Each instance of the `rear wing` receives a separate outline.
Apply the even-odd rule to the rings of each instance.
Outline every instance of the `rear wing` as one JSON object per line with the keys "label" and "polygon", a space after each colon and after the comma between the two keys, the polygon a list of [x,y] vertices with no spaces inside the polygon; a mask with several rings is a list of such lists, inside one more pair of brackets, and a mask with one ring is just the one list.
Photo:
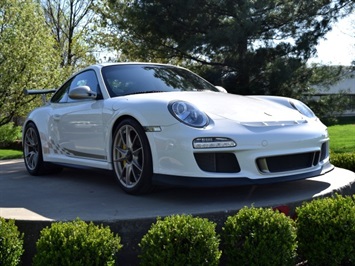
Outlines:
{"label": "rear wing", "polygon": [[30,90],[28,89],[24,89],[23,92],[26,95],[39,95],[39,93],[42,97],[43,104],[45,104],[47,102],[46,99],[45,94],[54,93],[58,90],[56,89],[41,89],[43,90],[37,89]]}

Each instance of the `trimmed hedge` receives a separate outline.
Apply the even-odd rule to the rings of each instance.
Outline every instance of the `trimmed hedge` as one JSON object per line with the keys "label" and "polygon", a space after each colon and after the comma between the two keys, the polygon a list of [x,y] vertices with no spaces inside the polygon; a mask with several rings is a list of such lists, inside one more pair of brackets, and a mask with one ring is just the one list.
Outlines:
{"label": "trimmed hedge", "polygon": [[24,252],[23,245],[23,235],[19,232],[17,227],[15,224],[14,220],[10,220],[6,221],[4,218],[0,217],[0,265],[12,266],[19,265],[21,256]]}
{"label": "trimmed hedge", "polygon": [[226,256],[227,265],[261,265],[265,266],[270,265],[295,265],[296,251],[297,247],[296,236],[296,228],[293,220],[282,213],[275,211],[270,208],[251,208],[244,207],[236,215],[228,217],[222,230],[222,235],[223,251]]}
{"label": "trimmed hedge", "polygon": [[[228,217],[221,229],[221,237],[216,232],[216,224],[206,219],[185,215],[172,215],[163,219],[158,218],[138,244],[141,249],[139,256],[141,265],[218,265],[221,259],[228,265],[305,265],[355,265],[355,196],[344,196],[337,195],[333,197],[321,198],[306,203],[296,208],[296,222],[281,212],[268,208],[243,207],[236,215]],[[37,252],[33,259],[33,265],[116,265],[116,255],[122,247],[119,236],[113,234],[108,227],[96,226],[91,222],[88,224],[78,219],[72,222],[57,222],[43,229],[36,244]],[[23,252],[23,234],[19,233],[13,220],[6,221],[0,217],[0,265],[20,265],[20,258]],[[219,247],[221,239],[223,244]]]}
{"label": "trimmed hedge", "polygon": [[332,198],[326,198],[314,200],[295,209],[298,217],[297,221],[299,248],[299,255],[305,260],[307,260],[309,265],[355,265],[355,208],[354,197],[349,196],[345,197],[338,195]]}
{"label": "trimmed hedge", "polygon": [[334,166],[350,170],[354,172],[355,172],[355,153],[331,153],[330,157],[330,161]]}
{"label": "trimmed hedge", "polygon": [[215,224],[203,218],[193,217],[190,215],[175,215],[169,216],[162,220],[158,218],[156,223],[152,225],[148,233],[144,235],[139,245],[141,249],[140,259],[142,265],[218,265],[221,254],[219,247],[219,237],[215,231]]}
{"label": "trimmed hedge", "polygon": [[38,266],[59,265],[64,266],[68,265],[72,266],[109,265],[115,265],[115,256],[122,247],[120,243],[121,239],[110,231],[109,227],[97,226],[91,222],[88,224],[83,221],[77,219],[72,222],[60,222],[54,223],[49,227],[44,228],[41,232],[40,237],[36,244],[37,252],[33,259],[33,265]]}

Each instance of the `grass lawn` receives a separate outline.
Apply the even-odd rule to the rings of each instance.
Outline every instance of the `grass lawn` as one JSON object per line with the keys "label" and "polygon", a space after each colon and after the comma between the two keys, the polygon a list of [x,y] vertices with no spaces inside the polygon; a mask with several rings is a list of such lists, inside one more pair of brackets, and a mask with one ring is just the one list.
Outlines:
{"label": "grass lawn", "polygon": [[17,150],[1,149],[0,150],[0,160],[11,159],[15,159],[22,158],[22,151]]}
{"label": "grass lawn", "polygon": [[332,152],[337,153],[355,153],[355,123],[351,124],[336,125],[328,127],[329,137],[330,135],[330,148]]}

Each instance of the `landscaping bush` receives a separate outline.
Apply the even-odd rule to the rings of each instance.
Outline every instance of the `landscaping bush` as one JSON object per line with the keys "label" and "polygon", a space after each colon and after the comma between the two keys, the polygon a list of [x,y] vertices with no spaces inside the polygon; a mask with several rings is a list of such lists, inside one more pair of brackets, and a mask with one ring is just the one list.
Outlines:
{"label": "landscaping bush", "polygon": [[331,153],[330,160],[330,161],[334,166],[350,170],[355,172],[355,153]]}
{"label": "landscaping bush", "polygon": [[40,233],[40,237],[36,244],[37,252],[33,259],[33,265],[52,265],[70,266],[109,265],[115,265],[115,256],[122,246],[120,243],[120,237],[112,233],[109,227],[97,226],[91,222],[88,224],[83,221],[77,219],[72,222],[60,222],[54,223],[49,227],[44,228]]}
{"label": "landscaping bush", "polygon": [[19,232],[17,227],[15,224],[14,220],[10,220],[6,221],[5,219],[0,217],[0,265],[9,266],[19,265],[21,256],[24,252],[23,247],[23,235]]}
{"label": "landscaping bush", "polygon": [[282,213],[275,211],[270,208],[253,208],[243,207],[236,215],[228,217],[222,229],[222,234],[223,252],[226,256],[227,265],[261,265],[265,266],[270,265],[295,265],[296,251],[297,247],[295,223],[292,219]]}
{"label": "landscaping bush", "polygon": [[326,198],[314,200],[297,208],[296,207],[297,219],[296,223],[298,230],[299,254],[305,260],[307,260],[309,265],[355,265],[355,209],[354,198],[348,196],[344,197],[338,195],[332,198]]}
{"label": "landscaping bush", "polygon": [[140,257],[141,265],[218,265],[221,254],[219,247],[219,237],[215,231],[215,224],[203,218],[193,217],[190,215],[173,215],[162,220],[158,218],[156,223],[152,225],[149,231],[144,236],[139,244],[141,251]]}
{"label": "landscaping bush", "polygon": [[14,126],[14,123],[10,122],[10,123],[0,126],[0,144],[5,147],[11,143],[17,141],[21,140],[21,127],[19,126]]}

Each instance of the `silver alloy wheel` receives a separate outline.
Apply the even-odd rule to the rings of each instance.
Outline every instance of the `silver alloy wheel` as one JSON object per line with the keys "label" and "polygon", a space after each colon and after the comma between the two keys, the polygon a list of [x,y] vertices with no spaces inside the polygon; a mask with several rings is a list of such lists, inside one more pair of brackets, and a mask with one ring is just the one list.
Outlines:
{"label": "silver alloy wheel", "polygon": [[139,182],[142,176],[144,163],[144,149],[140,135],[134,127],[128,124],[126,124],[120,127],[114,137],[113,144],[113,164],[118,178],[123,187],[128,188],[134,188]]}
{"label": "silver alloy wheel", "polygon": [[23,147],[24,145],[24,159],[27,166],[29,170],[34,171],[38,165],[39,161],[39,153],[40,151],[39,138],[36,131],[34,127],[28,127],[25,133],[24,142]]}

